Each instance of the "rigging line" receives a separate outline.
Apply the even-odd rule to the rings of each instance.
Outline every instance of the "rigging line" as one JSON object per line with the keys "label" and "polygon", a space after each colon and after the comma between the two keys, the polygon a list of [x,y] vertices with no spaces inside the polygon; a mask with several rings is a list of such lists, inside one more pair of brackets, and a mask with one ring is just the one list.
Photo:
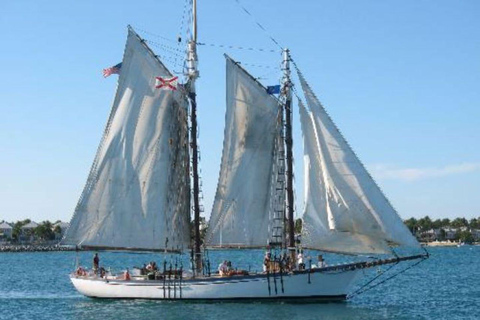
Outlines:
{"label": "rigging line", "polygon": [[388,269],[374,277],[363,285],[358,289],[350,295],[349,295],[350,297],[354,296],[358,293],[363,289],[369,285],[377,279],[381,277],[381,276],[385,274],[399,263],[398,260],[396,263],[388,267]]}
{"label": "rigging line", "polygon": [[[174,63],[174,60],[170,57],[166,55],[156,55],[157,58],[162,60],[163,61],[167,61],[173,63]],[[173,66],[176,67],[181,65],[177,63],[177,64]]]}
{"label": "rigging line", "polygon": [[282,68],[279,66],[266,65],[258,64],[242,63],[241,64],[241,65],[246,66],[252,67],[265,68],[278,70]]}
{"label": "rigging line", "polygon": [[[171,51],[173,54],[181,55],[182,57],[185,53],[185,50],[183,50],[166,45],[155,41],[145,39],[145,42],[157,47],[162,48],[165,50]],[[179,53],[174,53],[172,52],[177,52]]]}
{"label": "rigging line", "polygon": [[[187,7],[190,1],[189,0],[185,0],[184,5],[181,21],[179,36],[180,36],[180,38],[183,33],[184,27],[186,23],[185,20],[187,19],[185,18],[187,13]],[[180,44],[182,41],[177,38],[177,44]]]}
{"label": "rigging line", "polygon": [[200,42],[195,43],[199,46],[206,46],[222,48],[234,49],[245,50],[254,51],[267,52],[276,53],[280,52],[278,50],[261,48],[247,47],[235,45],[231,45],[219,44]]}
{"label": "rigging line", "polygon": [[262,29],[269,38],[282,50],[283,50],[283,48],[269,33],[255,18],[240,2],[239,0],[235,0],[238,5],[242,8],[245,13],[251,17],[253,21],[257,24],[258,27]]}
{"label": "rigging line", "polygon": [[136,26],[135,25],[135,30],[142,33],[147,34],[153,37],[158,38],[171,42],[176,43],[177,41],[173,39],[168,38],[154,33],[148,31],[144,29],[139,28]]}
{"label": "rigging line", "polygon": [[[185,0],[184,5],[181,21],[179,31],[179,33],[177,37],[177,49],[180,49],[180,45],[182,44],[182,38],[185,24],[187,9],[188,4],[190,3],[189,0]],[[184,57],[181,58],[185,58],[186,54],[186,48],[184,48],[183,53]],[[177,63],[177,59],[178,61],[179,57],[175,57],[175,66]],[[186,31],[185,34],[185,39],[187,38],[186,35]]]}
{"label": "rigging line", "polygon": [[[371,286],[367,288],[362,291],[357,291],[347,297],[347,299],[349,299],[356,295],[362,294],[384,283],[389,280],[390,280],[399,275],[416,266],[427,259],[428,258],[424,258],[406,268],[395,274]],[[395,266],[398,262],[397,263],[392,266],[392,267]],[[384,274],[383,272],[381,275]]]}

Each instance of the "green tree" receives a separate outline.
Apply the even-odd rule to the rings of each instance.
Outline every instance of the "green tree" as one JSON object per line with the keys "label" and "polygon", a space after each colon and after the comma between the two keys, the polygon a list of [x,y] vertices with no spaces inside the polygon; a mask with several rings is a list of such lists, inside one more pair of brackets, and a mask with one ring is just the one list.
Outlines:
{"label": "green tree", "polygon": [[480,229],[480,218],[472,218],[469,223],[470,228],[475,229]]}
{"label": "green tree", "polygon": [[413,217],[409,219],[404,221],[405,224],[412,233],[412,234],[416,234],[415,233],[418,228],[418,221]]}
{"label": "green tree", "polygon": [[470,244],[474,242],[474,238],[470,231],[466,230],[465,231],[461,231],[457,233],[458,235],[459,240],[465,243],[466,243]]}
{"label": "green tree", "polygon": [[433,225],[432,221],[428,215],[418,220],[418,224],[421,230],[422,231],[426,231],[432,229]]}
{"label": "green tree", "polygon": [[60,234],[62,233],[62,227],[61,229],[60,225],[56,225],[53,230],[55,232],[53,233]]}
{"label": "green tree", "polygon": [[55,234],[53,230],[53,226],[51,222],[47,220],[48,221],[44,221],[40,224],[34,229],[34,234],[40,239],[45,241],[48,240],[54,240],[55,238]]}
{"label": "green tree", "polygon": [[26,219],[22,221],[17,221],[14,225],[12,229],[12,238],[17,241],[18,241],[19,238],[21,233],[21,228],[25,225],[31,222],[31,220],[30,219]]}
{"label": "green tree", "polygon": [[451,226],[455,228],[468,227],[469,225],[468,220],[464,218],[456,218],[451,222]]}
{"label": "green tree", "polygon": [[451,223],[450,219],[446,218],[445,218],[443,219],[442,220],[442,227],[449,227]]}
{"label": "green tree", "polygon": [[438,229],[442,227],[442,221],[441,219],[437,219],[432,222],[432,226],[434,229]]}

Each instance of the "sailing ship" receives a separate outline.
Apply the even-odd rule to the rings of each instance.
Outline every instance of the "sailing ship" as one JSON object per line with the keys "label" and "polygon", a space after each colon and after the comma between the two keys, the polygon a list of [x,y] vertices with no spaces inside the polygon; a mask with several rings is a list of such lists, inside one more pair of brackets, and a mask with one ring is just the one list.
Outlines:
{"label": "sailing ship", "polygon": [[[70,277],[75,288],[85,296],[101,298],[179,299],[184,300],[290,299],[341,300],[346,298],[366,268],[425,258],[425,253],[398,257],[392,247],[403,246],[419,249],[419,245],[334,124],[298,69],[298,76],[307,102],[298,101],[303,139],[305,170],[305,204],[301,245],[296,242],[294,231],[294,210],[292,136],[292,103],[291,57],[288,48],[282,51],[283,76],[281,92],[278,98],[234,60],[226,55],[226,116],[222,159],[218,184],[205,242],[201,245],[197,129],[196,81],[198,77],[196,48],[197,44],[196,4],[193,0],[193,33],[189,40],[186,60],[188,81],[174,90],[162,90],[155,82],[159,79],[173,79],[174,75],[130,26],[113,106],[85,186],[62,243],[92,250],[111,250],[191,252],[192,270],[164,268],[151,277],[143,276],[122,277],[82,271],[73,272]],[[205,269],[204,248],[233,248],[263,248],[276,253],[261,272],[245,272],[223,275]],[[299,248],[354,255],[366,254],[391,255],[387,258],[330,266],[297,265],[296,260]],[[190,234],[192,210],[194,227],[193,240]]]}

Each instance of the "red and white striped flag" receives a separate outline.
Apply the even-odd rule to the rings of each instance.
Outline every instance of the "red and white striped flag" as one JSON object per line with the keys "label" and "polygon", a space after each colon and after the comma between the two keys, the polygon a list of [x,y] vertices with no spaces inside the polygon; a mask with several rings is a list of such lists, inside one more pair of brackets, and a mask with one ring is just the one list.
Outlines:
{"label": "red and white striped flag", "polygon": [[169,78],[156,77],[155,86],[155,88],[165,90],[173,90],[171,91],[177,90],[178,84],[178,78],[176,75],[175,77]]}

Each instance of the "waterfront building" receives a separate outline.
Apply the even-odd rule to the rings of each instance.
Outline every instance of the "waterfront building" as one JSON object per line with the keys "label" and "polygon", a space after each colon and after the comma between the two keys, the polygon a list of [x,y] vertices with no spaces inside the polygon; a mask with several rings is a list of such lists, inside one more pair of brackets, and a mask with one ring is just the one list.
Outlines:
{"label": "waterfront building", "polygon": [[34,230],[37,226],[38,228],[38,223],[32,221],[27,224],[21,227],[21,230],[19,239],[22,241],[34,241]]}
{"label": "waterfront building", "polygon": [[[61,240],[63,237],[70,223],[59,221],[52,225],[52,231],[54,231],[55,235],[55,240]],[[56,232],[59,231],[61,232]]]}
{"label": "waterfront building", "polygon": [[0,224],[0,238],[4,238],[11,239],[13,230],[12,226],[4,221],[1,223]]}

